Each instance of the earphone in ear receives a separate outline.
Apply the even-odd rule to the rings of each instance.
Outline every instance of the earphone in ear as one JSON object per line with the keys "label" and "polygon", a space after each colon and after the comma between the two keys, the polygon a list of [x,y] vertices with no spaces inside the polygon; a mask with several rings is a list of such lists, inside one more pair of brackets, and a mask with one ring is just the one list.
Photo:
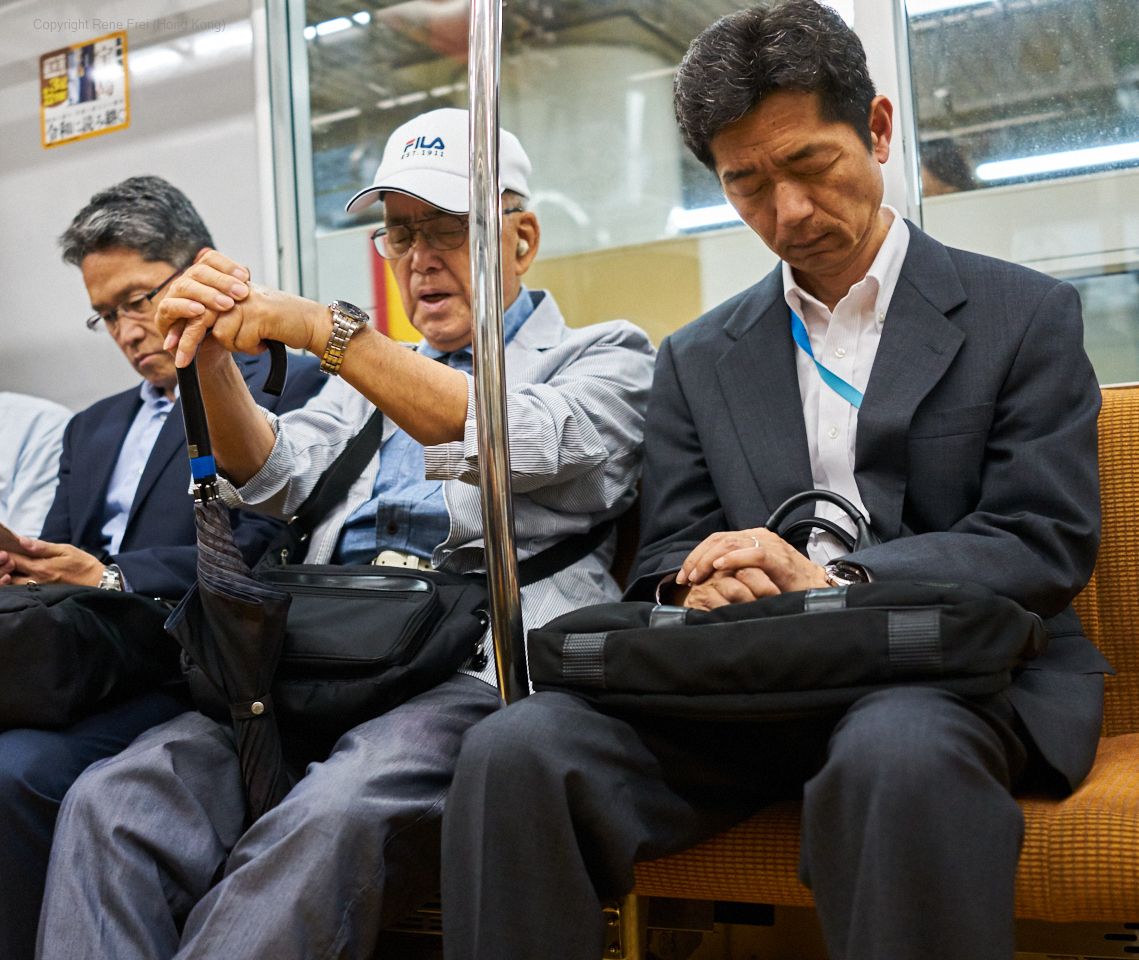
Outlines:
{"label": "earphone in ear", "polygon": [[517,257],[523,257],[530,251],[530,244],[524,239],[520,239],[517,246]]}

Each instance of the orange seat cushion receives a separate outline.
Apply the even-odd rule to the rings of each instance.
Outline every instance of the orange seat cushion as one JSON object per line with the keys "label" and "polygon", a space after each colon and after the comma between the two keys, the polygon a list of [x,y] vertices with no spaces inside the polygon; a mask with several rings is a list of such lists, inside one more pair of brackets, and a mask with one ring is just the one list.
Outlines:
{"label": "orange seat cushion", "polygon": [[[1016,886],[1016,911],[1019,918],[1058,922],[1081,921],[1125,922],[1139,920],[1139,734],[1101,739],[1093,770],[1075,794],[1061,801],[1036,797],[1019,799],[1027,824]],[[637,893],[653,896],[769,903],[784,906],[813,906],[811,892],[797,881],[801,805],[794,803],[774,804],[734,828],[678,855],[636,865]]]}

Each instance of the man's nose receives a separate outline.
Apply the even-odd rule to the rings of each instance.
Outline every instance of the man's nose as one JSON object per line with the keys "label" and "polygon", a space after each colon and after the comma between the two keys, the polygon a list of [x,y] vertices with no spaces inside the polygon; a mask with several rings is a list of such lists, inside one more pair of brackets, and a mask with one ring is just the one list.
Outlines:
{"label": "man's nose", "polygon": [[116,339],[123,343],[135,343],[145,338],[150,331],[151,326],[141,319],[129,316],[121,316],[114,334]]}
{"label": "man's nose", "polygon": [[419,273],[424,273],[440,267],[441,259],[438,252],[428,244],[422,232],[416,231],[413,235],[412,245],[407,255],[412,271]]}
{"label": "man's nose", "polygon": [[775,209],[778,226],[782,228],[794,227],[811,216],[813,210],[813,205],[806,189],[801,185],[792,181],[785,181],[775,185],[774,196]]}

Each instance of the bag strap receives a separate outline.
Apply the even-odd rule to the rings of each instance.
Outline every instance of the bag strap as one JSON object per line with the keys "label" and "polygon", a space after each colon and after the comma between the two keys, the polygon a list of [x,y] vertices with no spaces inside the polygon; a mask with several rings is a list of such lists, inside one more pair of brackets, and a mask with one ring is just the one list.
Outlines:
{"label": "bag strap", "polygon": [[381,445],[384,414],[377,409],[357,435],[351,439],[345,448],[332,464],[323,472],[312,491],[288,522],[288,527],[298,542],[305,541],[330,511],[346,497],[351,487],[360,477],[369,462]]}
{"label": "bag strap", "polygon": [[[320,477],[312,491],[288,522],[287,527],[295,546],[306,542],[318,525],[333,508],[344,499],[381,444],[383,429],[383,413],[377,409],[361,430]],[[518,563],[519,587],[528,586],[555,574],[584,558],[598,549],[613,529],[615,520],[607,520],[582,533],[573,535]]]}
{"label": "bag strap", "polygon": [[605,540],[615,526],[615,520],[608,520],[600,523],[584,533],[573,535],[518,563],[518,574],[520,587],[528,586],[555,574],[593,553]]}

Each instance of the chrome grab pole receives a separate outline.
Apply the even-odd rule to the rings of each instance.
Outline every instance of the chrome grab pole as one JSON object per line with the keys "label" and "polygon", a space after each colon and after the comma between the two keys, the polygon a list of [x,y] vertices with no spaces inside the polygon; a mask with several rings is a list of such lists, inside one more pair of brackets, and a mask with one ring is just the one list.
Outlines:
{"label": "chrome grab pole", "polygon": [[476,410],[485,553],[491,608],[491,626],[500,693],[506,704],[528,695],[528,683],[515,546],[505,382],[501,250],[501,201],[499,187],[499,77],[501,34],[501,0],[471,0],[469,63],[470,169],[470,232],[471,296]]}

